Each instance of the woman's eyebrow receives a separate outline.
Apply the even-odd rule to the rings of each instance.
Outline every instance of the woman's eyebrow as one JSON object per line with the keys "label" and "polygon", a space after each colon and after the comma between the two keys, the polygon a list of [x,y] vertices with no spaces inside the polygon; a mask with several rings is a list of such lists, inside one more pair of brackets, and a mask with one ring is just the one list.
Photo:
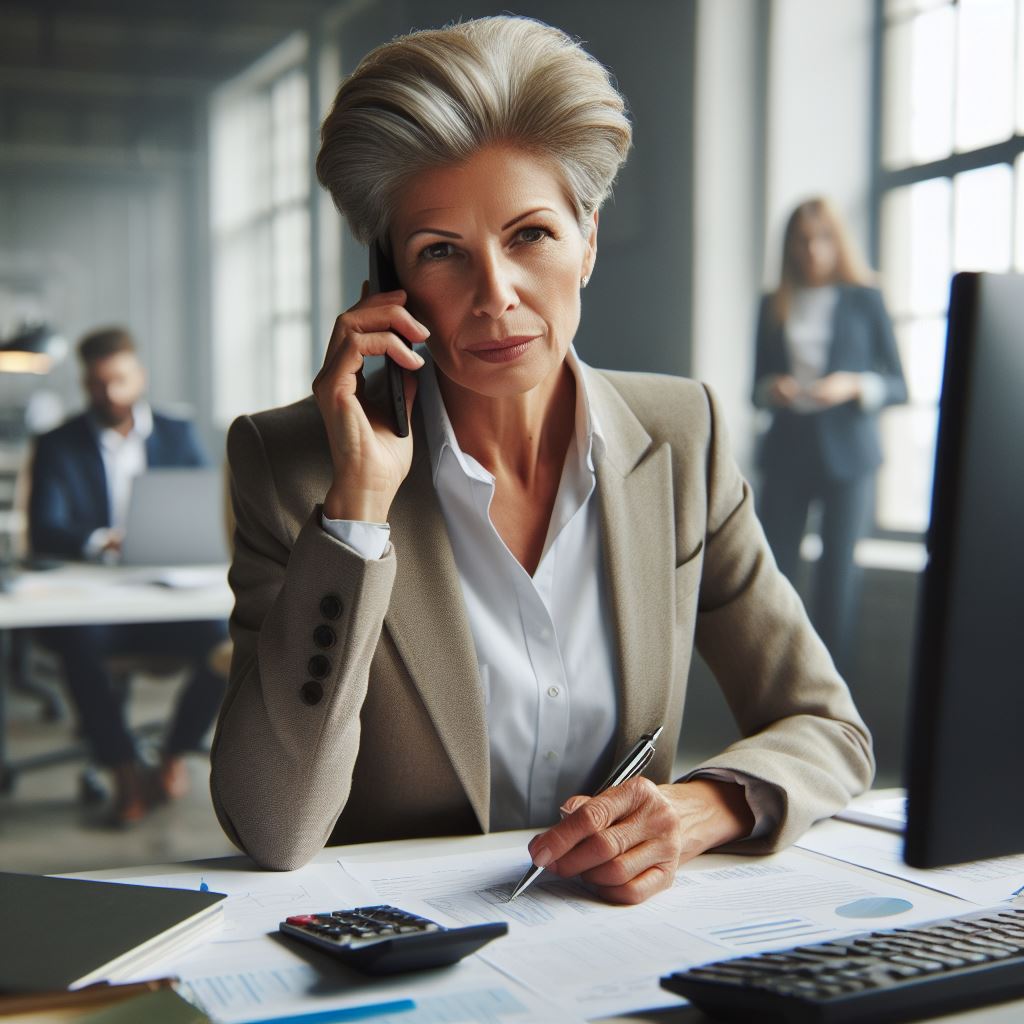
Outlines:
{"label": "woman's eyebrow", "polygon": [[553,213],[557,212],[550,208],[542,206],[541,207],[533,208],[515,217],[501,226],[501,230],[505,230],[513,226],[519,222],[538,213],[544,212]]}
{"label": "woman's eyebrow", "polygon": [[413,231],[406,239],[406,244],[419,234],[430,234],[458,240],[463,237],[459,234],[454,232],[428,227],[424,227]]}

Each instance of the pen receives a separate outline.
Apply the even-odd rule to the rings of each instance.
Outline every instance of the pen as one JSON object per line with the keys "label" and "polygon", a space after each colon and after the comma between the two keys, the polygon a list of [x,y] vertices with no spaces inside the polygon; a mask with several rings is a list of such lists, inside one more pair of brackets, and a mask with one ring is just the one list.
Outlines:
{"label": "pen", "polygon": [[[621,784],[643,771],[653,757],[655,750],[655,744],[663,730],[663,726],[659,726],[654,732],[642,735],[597,790],[595,795]],[[531,885],[543,872],[544,868],[531,864],[516,886],[506,902],[511,902]]]}
{"label": "pen", "polygon": [[346,1008],[330,1009],[308,1013],[267,1018],[246,1022],[246,1024],[338,1024],[412,1010],[417,1006],[412,999],[400,999],[391,1001]]}

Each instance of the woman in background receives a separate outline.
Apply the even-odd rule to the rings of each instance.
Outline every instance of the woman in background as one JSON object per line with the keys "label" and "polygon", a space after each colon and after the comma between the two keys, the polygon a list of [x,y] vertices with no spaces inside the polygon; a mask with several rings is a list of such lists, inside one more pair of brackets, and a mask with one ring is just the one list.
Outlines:
{"label": "woman in background", "polygon": [[761,487],[759,514],[779,566],[794,581],[810,503],[820,502],[822,547],[811,604],[812,619],[838,665],[847,670],[856,583],[853,557],[855,545],[870,523],[875,473],[882,459],[878,422],[879,409],[906,400],[907,392],[893,331],[879,291],[855,254],[840,216],[826,198],[812,198],[798,205],[789,218],[784,234],[782,274],[778,289],[762,298],[757,329],[754,404],[773,413],[760,451]]}

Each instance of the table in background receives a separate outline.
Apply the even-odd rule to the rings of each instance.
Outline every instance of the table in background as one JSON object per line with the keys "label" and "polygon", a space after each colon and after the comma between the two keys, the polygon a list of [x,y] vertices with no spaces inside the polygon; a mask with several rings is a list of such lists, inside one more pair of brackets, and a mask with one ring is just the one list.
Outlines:
{"label": "table in background", "polygon": [[129,567],[68,563],[51,569],[18,571],[9,577],[0,593],[0,793],[11,787],[16,772],[45,763],[37,758],[19,765],[8,762],[6,752],[7,698],[11,629],[67,626],[227,619],[234,601],[226,580],[227,566],[187,566]]}

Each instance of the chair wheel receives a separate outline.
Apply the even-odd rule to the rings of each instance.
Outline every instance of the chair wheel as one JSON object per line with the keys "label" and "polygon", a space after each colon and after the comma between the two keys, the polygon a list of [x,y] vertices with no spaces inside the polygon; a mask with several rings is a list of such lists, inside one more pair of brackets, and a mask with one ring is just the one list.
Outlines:
{"label": "chair wheel", "polygon": [[79,801],[86,805],[97,805],[103,803],[108,799],[109,792],[94,769],[87,769],[79,775]]}

